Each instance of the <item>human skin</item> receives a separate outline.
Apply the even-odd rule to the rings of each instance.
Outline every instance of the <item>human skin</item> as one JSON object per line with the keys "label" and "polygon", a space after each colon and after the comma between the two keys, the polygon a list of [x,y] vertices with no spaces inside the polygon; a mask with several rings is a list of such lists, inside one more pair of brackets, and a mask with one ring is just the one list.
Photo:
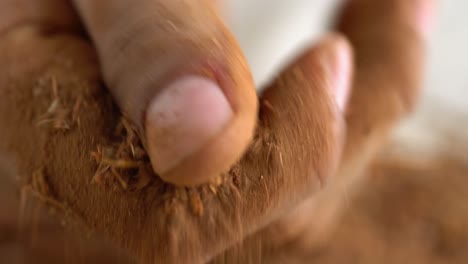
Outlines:
{"label": "human skin", "polygon": [[[392,1],[380,2],[364,0],[350,2],[338,27],[349,40],[355,52],[356,62],[352,93],[347,108],[345,104],[351,72],[351,48],[345,37],[332,35],[290,64],[260,100],[256,99],[248,68],[234,40],[223,26],[210,2],[179,2],[184,8],[172,1],[142,1],[137,10],[117,4],[113,7],[95,7],[96,1],[76,1],[77,6],[88,27],[97,49],[91,45],[71,5],[65,1],[50,0],[32,4],[28,1],[3,0],[0,8],[6,15],[0,20],[1,56],[6,70],[0,73],[2,102],[0,112],[2,129],[0,145],[16,162],[22,185],[29,185],[31,176],[39,169],[45,170],[53,199],[67,205],[68,217],[75,218],[92,230],[102,233],[143,260],[161,259],[174,262],[188,260],[203,262],[212,258],[236,243],[281,218],[290,223],[287,214],[300,204],[317,196],[317,190],[324,189],[319,195],[332,195],[334,183],[354,178],[378,149],[395,123],[410,110],[417,96],[423,60],[424,18],[428,1]],[[206,193],[205,185],[195,188],[178,187],[165,183],[157,175],[148,186],[136,192],[117,192],[89,183],[96,170],[96,165],[88,155],[100,145],[108,145],[112,140],[114,127],[120,115],[107,101],[107,95],[100,84],[102,76],[124,115],[132,121],[150,155],[152,165],[158,173],[157,155],[152,155],[151,125],[145,107],[160,88],[179,77],[195,74],[216,80],[233,110],[229,125],[206,146],[168,172],[158,174],[164,181],[189,185],[208,181],[230,168],[214,193]],[[86,102],[80,110],[81,125],[64,134],[37,126],[37,114],[47,112],[49,97],[35,98],[32,90],[37,81],[48,77],[56,77],[64,103],[72,105],[81,96]],[[192,199],[202,202],[204,210],[193,213]],[[161,26],[166,14],[171,15],[171,29]],[[192,10],[195,15],[181,18],[180,10]],[[111,21],[117,20],[131,28],[113,27]],[[343,154],[340,160],[345,130],[343,116],[346,121],[347,131]],[[125,53],[126,65],[113,57]],[[164,30],[165,38],[158,34],[148,34],[156,30]],[[93,14],[97,9],[109,14]],[[130,17],[122,19],[119,10]],[[155,17],[155,10],[166,10]],[[217,94],[205,98],[221,98]],[[247,148],[240,162],[236,161]],[[261,103],[257,116],[257,101]],[[103,73],[98,67],[98,57]]]}

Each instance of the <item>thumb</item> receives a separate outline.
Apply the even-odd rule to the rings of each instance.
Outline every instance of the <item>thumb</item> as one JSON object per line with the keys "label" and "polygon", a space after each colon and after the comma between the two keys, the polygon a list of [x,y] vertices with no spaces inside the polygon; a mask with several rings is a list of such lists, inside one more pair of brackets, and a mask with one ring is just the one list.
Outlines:
{"label": "thumb", "polygon": [[137,0],[139,1],[109,0],[98,1],[90,0],[74,0],[78,10],[85,22],[98,50],[104,77],[122,111],[137,127],[149,154],[154,169],[165,181],[182,185],[194,185],[208,182],[230,168],[232,164],[240,158],[252,138],[257,114],[257,100],[252,78],[245,60],[237,44],[220,19],[213,1]]}

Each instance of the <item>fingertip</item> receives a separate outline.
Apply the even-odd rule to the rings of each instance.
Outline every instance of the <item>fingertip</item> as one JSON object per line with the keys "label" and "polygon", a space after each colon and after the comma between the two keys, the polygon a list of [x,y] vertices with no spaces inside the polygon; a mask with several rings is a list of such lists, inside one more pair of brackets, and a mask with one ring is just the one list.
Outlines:
{"label": "fingertip", "polygon": [[[150,103],[146,115],[146,134],[149,154],[154,170],[167,181],[176,184],[186,185],[199,183],[209,180],[208,173],[197,175],[185,174],[175,175],[170,172],[181,166],[198,153],[215,137],[222,133],[222,130],[226,128],[232,119],[234,114],[229,102],[216,82],[205,77],[187,76],[179,79],[162,89],[161,93]],[[209,156],[207,160],[202,162],[209,162]],[[167,174],[172,174],[171,178]]]}
{"label": "fingertip", "polygon": [[416,1],[418,6],[417,8],[416,15],[416,25],[421,34],[426,38],[428,38],[432,31],[434,26],[435,20],[435,7],[436,3],[432,0],[418,0],[420,1]]}
{"label": "fingertip", "polygon": [[[318,61],[322,64],[321,67],[327,70],[325,78],[330,79],[329,88],[337,106],[341,113],[345,111],[351,92],[351,86],[353,71],[353,50],[350,43],[346,37],[338,33],[331,33],[327,35],[313,48],[309,54],[304,56],[302,60],[302,65],[312,64],[312,65]],[[310,71],[312,72],[317,71],[312,69]],[[321,58],[321,60],[317,60],[317,58]]]}
{"label": "fingertip", "polygon": [[329,47],[331,57],[329,62],[332,70],[332,75],[334,86],[332,87],[337,105],[340,111],[344,112],[346,108],[348,103],[351,90],[351,85],[353,70],[353,53],[351,45],[347,39],[343,35],[337,34],[333,34],[328,36],[326,42]]}
{"label": "fingertip", "polygon": [[186,186],[191,187],[205,184],[215,182],[224,174],[228,172],[233,165],[242,157],[253,137],[252,129],[243,127],[235,117],[220,133],[213,137],[197,151],[188,156],[169,170],[159,175],[164,181],[179,186]]}
{"label": "fingertip", "polygon": [[229,170],[242,156],[247,149],[252,140],[258,117],[258,101],[248,69],[235,63],[231,63],[227,70],[221,73],[193,75],[187,75],[162,88],[157,98],[153,100],[147,108],[145,120],[145,133],[148,152],[155,171],[164,181],[180,186],[195,186],[211,182]]}

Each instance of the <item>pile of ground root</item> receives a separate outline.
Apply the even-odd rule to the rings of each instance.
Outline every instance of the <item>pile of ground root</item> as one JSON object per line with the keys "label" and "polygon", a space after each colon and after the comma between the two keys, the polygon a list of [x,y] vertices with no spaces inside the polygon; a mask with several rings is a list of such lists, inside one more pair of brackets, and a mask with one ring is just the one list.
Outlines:
{"label": "pile of ground root", "polygon": [[357,197],[352,200],[337,230],[332,239],[321,247],[299,256],[293,257],[296,263],[309,263],[332,264],[345,263],[350,264],[357,263],[361,264],[390,263],[422,263],[426,264],[447,263],[466,263],[468,256],[468,164],[459,159],[451,158],[446,156],[417,161],[410,157],[401,156],[394,159],[387,158],[378,162],[370,172],[369,181]]}
{"label": "pile of ground root", "polygon": [[[356,197],[350,199],[349,204],[342,220],[331,240],[318,247],[300,254],[286,255],[282,257],[274,256],[275,262],[292,263],[317,263],[321,264],[356,263],[362,264],[371,263],[465,263],[468,258],[468,202],[468,166],[459,160],[448,158],[439,158],[425,162],[401,159],[386,159],[377,163],[370,172],[369,180]],[[0,259],[6,260],[10,263],[75,263],[100,263],[105,260],[114,263],[132,263],[116,250],[104,245],[105,243],[87,239],[78,239],[57,225],[52,225],[48,222],[40,221],[34,225],[19,227],[20,219],[13,216],[18,205],[15,200],[2,197],[5,201],[0,223]],[[1,184],[2,188],[12,188],[7,184]],[[10,193],[2,190],[3,195]]]}

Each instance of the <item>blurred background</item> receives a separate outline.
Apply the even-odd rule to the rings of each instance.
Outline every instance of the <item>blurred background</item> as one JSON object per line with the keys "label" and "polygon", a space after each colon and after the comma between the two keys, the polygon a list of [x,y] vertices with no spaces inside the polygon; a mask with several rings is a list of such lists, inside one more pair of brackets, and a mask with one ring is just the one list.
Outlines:
{"label": "blurred background", "polygon": [[[428,44],[429,61],[426,71],[426,78],[423,97],[417,110],[407,121],[403,123],[395,134],[395,138],[400,141],[407,142],[411,141],[411,145],[418,145],[417,152],[440,147],[458,141],[468,142],[468,57],[465,50],[468,45],[468,17],[465,13],[468,7],[468,2],[460,1],[435,1],[437,8],[437,18],[434,24],[434,28]],[[314,43],[330,30],[334,16],[343,0],[336,0],[227,0],[224,8],[226,20],[239,41],[247,57],[259,90],[274,76],[284,63],[297,54],[306,46]],[[440,136],[447,133],[451,134],[451,138]],[[466,137],[462,132],[467,130]]]}
{"label": "blurred background", "polygon": [[[326,32],[330,30],[330,25],[333,21],[333,15],[343,0],[291,0],[287,1],[279,0],[228,0],[224,10],[229,25],[241,44],[251,66],[257,84],[262,85],[277,71],[280,65],[300,51],[302,47],[316,41]],[[430,61],[427,73],[426,90],[424,102],[437,98],[440,103],[450,103],[451,106],[461,110],[468,108],[468,104],[463,96],[467,93],[468,80],[465,76],[468,69],[468,61],[463,55],[468,43],[468,30],[466,26],[468,19],[465,13],[468,4],[461,1],[436,1],[438,15],[430,42]]]}

